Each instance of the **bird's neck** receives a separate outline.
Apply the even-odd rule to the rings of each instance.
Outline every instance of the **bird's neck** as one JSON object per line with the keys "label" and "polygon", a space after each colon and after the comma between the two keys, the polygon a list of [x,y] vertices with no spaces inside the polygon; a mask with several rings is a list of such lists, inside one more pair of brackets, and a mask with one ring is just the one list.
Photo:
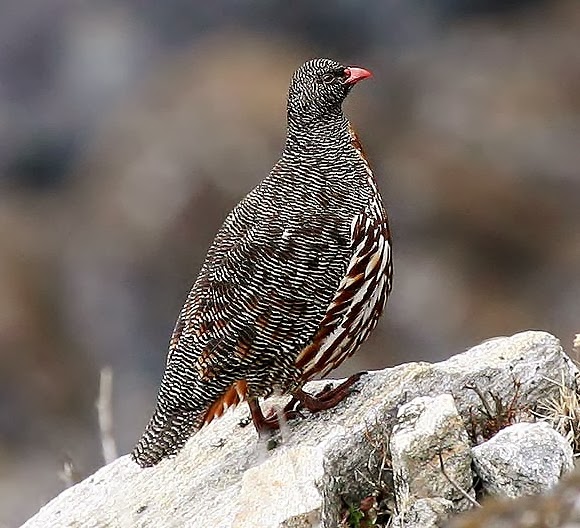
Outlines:
{"label": "bird's neck", "polygon": [[349,122],[345,115],[341,111],[332,114],[328,114],[309,120],[303,118],[295,119],[289,112],[288,117],[288,124],[285,151],[289,150],[294,151],[299,150],[304,153],[315,152],[325,148],[332,147],[335,149],[337,144],[341,144],[348,145],[351,140],[349,129]]}

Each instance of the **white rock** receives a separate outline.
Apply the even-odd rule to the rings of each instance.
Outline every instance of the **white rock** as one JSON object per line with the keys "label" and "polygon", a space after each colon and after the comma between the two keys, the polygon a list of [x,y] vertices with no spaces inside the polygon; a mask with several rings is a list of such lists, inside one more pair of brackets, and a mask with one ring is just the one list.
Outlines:
{"label": "white rock", "polygon": [[[453,398],[450,394],[444,394],[434,397],[419,397],[404,405],[399,409],[396,422],[390,441],[397,504],[399,511],[406,512],[417,499],[428,498],[443,498],[455,502],[454,510],[459,511],[467,509],[470,504],[456,486],[467,492],[472,489],[471,452],[471,445],[461,417],[458,413]],[[442,473],[440,455],[444,465],[446,476]],[[458,485],[451,484],[450,479]]]}
{"label": "white rock", "polygon": [[509,426],[497,433],[494,437],[473,449],[474,466],[484,485],[484,489],[491,494],[513,498],[520,496],[538,494],[546,491],[556,485],[561,477],[572,470],[574,465],[572,449],[565,438],[544,422],[536,423],[520,423]]}
{"label": "white rock", "polygon": [[[286,429],[282,444],[269,452],[258,438],[252,426],[241,428],[237,423],[249,414],[245,404],[215,421],[192,438],[178,456],[149,469],[142,470],[125,455],[82,482],[60,494],[25,524],[25,528],[67,527],[71,526],[120,528],[129,527],[239,528],[240,523],[257,528],[336,528],[340,520],[343,496],[350,498],[352,504],[374,492],[378,478],[381,437],[387,442],[397,408],[418,396],[452,394],[462,418],[467,419],[471,407],[476,413],[481,404],[473,391],[464,389],[466,384],[482,386],[507,401],[513,396],[514,378],[520,379],[521,405],[557,395],[557,387],[546,379],[557,379],[572,388],[577,370],[563,352],[557,339],[543,332],[525,332],[512,337],[493,340],[439,364],[415,363],[371,373],[360,380],[353,395],[334,409],[291,422]],[[320,382],[309,386],[310,390],[325,385]],[[370,435],[377,441],[370,444]]]}
{"label": "white rock", "polygon": [[253,528],[257,526],[282,526],[286,528],[302,526],[307,527],[318,527],[320,523],[320,507],[322,498],[316,484],[323,479],[324,450],[314,447],[303,447],[297,446],[296,449],[286,450],[278,457],[269,459],[257,467],[250,468],[243,475],[240,493],[237,498],[237,508],[232,525],[238,528]]}

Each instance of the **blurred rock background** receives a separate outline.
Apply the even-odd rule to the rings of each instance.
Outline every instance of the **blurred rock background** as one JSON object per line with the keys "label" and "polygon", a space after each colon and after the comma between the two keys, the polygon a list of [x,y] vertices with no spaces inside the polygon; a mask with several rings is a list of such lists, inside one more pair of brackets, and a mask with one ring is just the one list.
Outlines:
{"label": "blurred rock background", "polygon": [[337,374],[409,361],[442,359],[488,337],[534,328],[553,332],[569,344],[580,320],[580,4],[575,0],[416,0],[319,2],[156,0],[1,0],[0,5],[0,527],[14,527],[64,487],[57,473],[69,457],[82,478],[102,465],[95,406],[100,368],[109,364],[114,370],[114,432],[121,454],[130,450],[152,411],[172,325],[209,244],[228,211],[274,165],[284,140],[285,91],[293,69],[312,56],[328,56],[374,70],[374,81],[358,85],[346,108],[365,144],[390,211],[395,240],[395,288],[385,317],[367,346]]}

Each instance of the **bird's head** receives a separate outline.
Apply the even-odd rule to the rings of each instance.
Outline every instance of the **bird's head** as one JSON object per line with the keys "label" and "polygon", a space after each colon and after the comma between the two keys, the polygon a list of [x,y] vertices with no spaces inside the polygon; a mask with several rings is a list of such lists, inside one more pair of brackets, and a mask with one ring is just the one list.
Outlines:
{"label": "bird's head", "polygon": [[352,87],[359,81],[372,76],[371,72],[362,68],[350,66],[345,66],[331,59],[318,58],[306,62],[295,71],[290,86],[288,96],[288,116],[294,120],[310,122],[341,113],[341,106]]}

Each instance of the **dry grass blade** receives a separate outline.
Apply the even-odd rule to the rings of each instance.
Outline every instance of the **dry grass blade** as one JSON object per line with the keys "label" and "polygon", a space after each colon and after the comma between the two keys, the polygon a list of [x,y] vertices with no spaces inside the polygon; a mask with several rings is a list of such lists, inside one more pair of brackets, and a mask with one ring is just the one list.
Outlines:
{"label": "dry grass blade", "polygon": [[562,372],[560,381],[544,378],[558,387],[558,391],[557,395],[540,402],[536,416],[550,423],[553,428],[566,438],[573,450],[575,456],[580,456],[580,401],[578,391],[573,387],[567,386]]}
{"label": "dry grass blade", "polygon": [[118,457],[116,443],[112,431],[113,426],[112,411],[112,401],[113,373],[111,367],[107,366],[102,368],[100,374],[99,393],[98,398],[96,403],[101,443],[104,462],[108,464],[113,461]]}
{"label": "dry grass blade", "polygon": [[64,483],[67,488],[71,487],[80,481],[80,479],[77,471],[72,460],[67,456],[63,463],[62,469],[58,472],[58,476],[60,480]]}
{"label": "dry grass blade", "polygon": [[467,430],[473,444],[477,445],[482,442],[490,439],[502,429],[517,422],[521,415],[528,411],[528,409],[520,406],[519,402],[521,393],[521,382],[514,378],[513,383],[513,393],[508,403],[504,403],[501,397],[488,390],[485,395],[476,385],[466,385],[465,388],[474,391],[477,395],[483,408],[478,412],[470,408],[469,412],[470,416],[467,426]]}
{"label": "dry grass blade", "polygon": [[470,496],[468,492],[463,489],[446,471],[444,465],[443,456],[439,450],[438,455],[440,466],[441,471],[444,476],[455,489],[467,500],[475,507],[481,508],[480,503],[476,501],[473,497]]}

